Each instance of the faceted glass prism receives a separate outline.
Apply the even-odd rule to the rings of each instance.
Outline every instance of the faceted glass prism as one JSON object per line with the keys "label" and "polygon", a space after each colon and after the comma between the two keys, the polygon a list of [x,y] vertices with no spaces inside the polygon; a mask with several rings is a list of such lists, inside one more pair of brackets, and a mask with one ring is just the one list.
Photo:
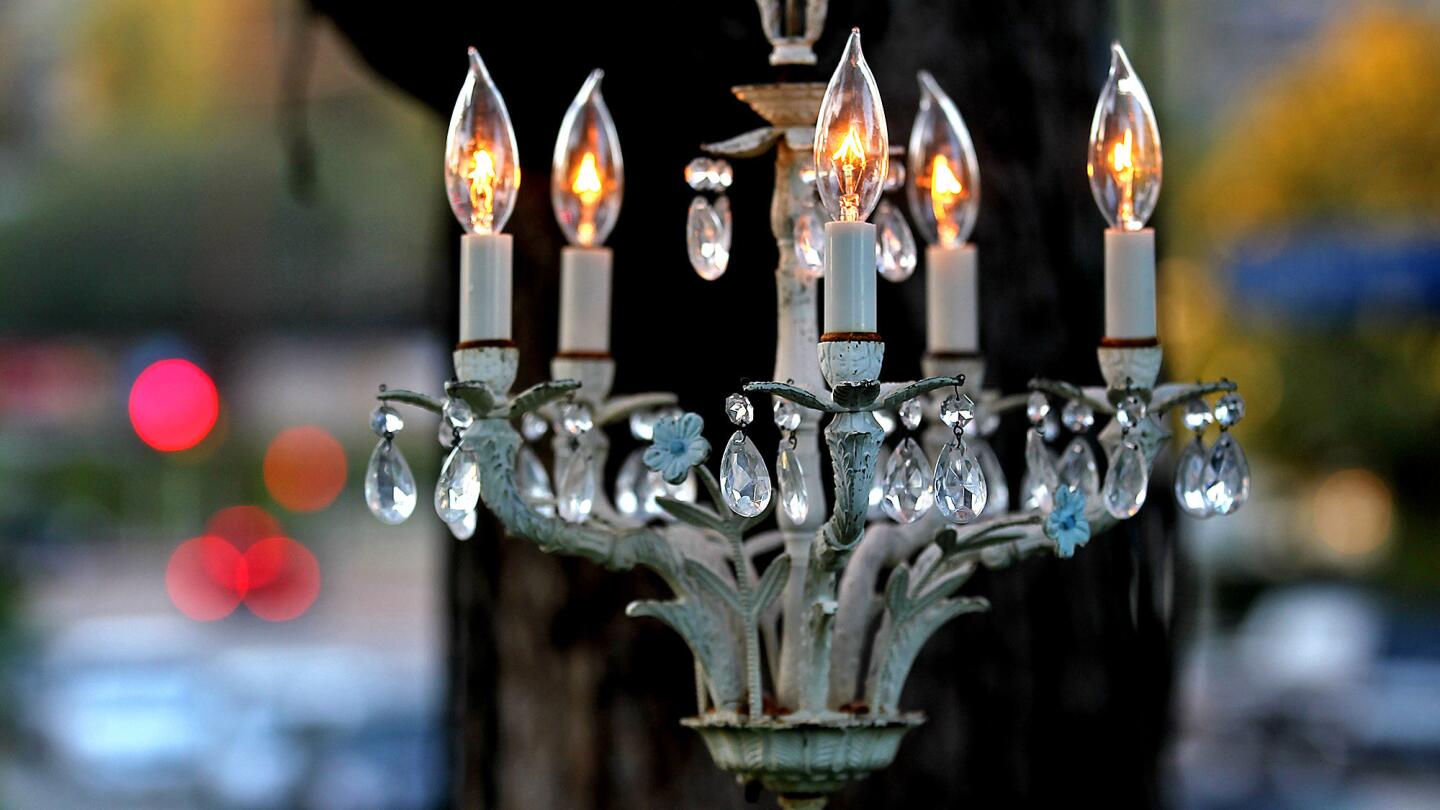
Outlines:
{"label": "faceted glass prism", "polygon": [[1177,503],[1186,514],[1198,518],[1208,518],[1212,513],[1205,492],[1205,483],[1208,455],[1202,441],[1198,437],[1187,445],[1178,459],[1174,476],[1174,490]]}
{"label": "faceted glass prism", "polygon": [[1033,391],[1027,399],[1026,410],[1027,419],[1034,425],[1041,423],[1050,412],[1050,405],[1048,399],[1042,391]]}
{"label": "faceted glass prism", "polygon": [[[911,229],[898,208],[886,201],[882,201],[874,212],[872,219],[877,228],[876,250],[878,273],[889,282],[902,282],[912,275],[918,263],[916,242]],[[898,167],[900,163],[896,162],[891,165]]]}
{"label": "faceted glass prism", "polygon": [[549,474],[538,456],[530,446],[521,444],[516,459],[516,485],[522,500],[532,509],[545,516],[554,516],[555,498]]}
{"label": "faceted glass prism", "polygon": [[416,485],[409,466],[402,454],[390,439],[382,439],[371,454],[364,479],[364,491],[368,508],[381,522],[393,525],[400,524],[412,514],[417,502]]}
{"label": "faceted glass prism", "polygon": [[901,424],[908,430],[916,430],[921,424],[923,417],[923,411],[922,404],[919,398],[913,398],[905,401],[897,408],[897,415]]}
{"label": "faceted glass prism", "polygon": [[481,491],[479,455],[463,440],[451,450],[444,463],[435,489],[434,504],[436,512],[443,522],[449,523],[461,520],[467,512],[474,510],[480,501]]}
{"label": "faceted glass prism", "polygon": [[737,430],[727,442],[720,464],[720,477],[721,493],[727,507],[736,514],[746,518],[761,515],[768,506],[772,495],[772,482],[763,458],[754,444],[742,431]]}
{"label": "faceted glass prism", "polygon": [[787,444],[782,444],[777,459],[777,468],[776,472],[781,508],[793,525],[802,525],[809,513],[809,506],[803,469],[797,453]]}
{"label": "faceted glass prism", "polygon": [[400,432],[404,426],[403,418],[395,409],[382,403],[372,411],[370,424],[373,432],[382,438]]}
{"label": "faceted glass prism", "polygon": [[1067,430],[1077,434],[1086,432],[1095,424],[1094,410],[1085,402],[1078,400],[1069,400],[1062,409],[1061,420]]}
{"label": "faceted glass prism", "polygon": [[575,524],[585,523],[592,513],[597,489],[597,474],[589,452],[583,449],[577,449],[567,460],[561,474],[556,495],[557,511],[562,520]]}
{"label": "faceted glass prism", "polygon": [[1198,432],[1205,430],[1214,420],[1214,413],[1203,399],[1197,398],[1187,402],[1184,409],[1182,419],[1186,428]]}
{"label": "faceted glass prism", "polygon": [[1086,496],[1087,500],[1091,500],[1099,491],[1101,482],[1098,470],[1098,462],[1088,441],[1083,436],[1075,436],[1061,454],[1058,465],[1059,483],[1071,486]]}
{"label": "faceted glass prism", "polygon": [[726,415],[731,423],[738,427],[746,427],[753,421],[754,415],[753,405],[747,397],[740,393],[736,393],[728,396],[725,402]]}
{"label": "faceted glass prism", "polygon": [[1031,428],[1027,433],[1025,456],[1026,462],[1026,482],[1022,483],[1022,487],[1025,491],[1025,508],[1038,508],[1045,512],[1049,510],[1059,483],[1058,471],[1055,460],[1046,446],[1039,428]]}
{"label": "faceted glass prism", "polygon": [[948,395],[942,403],[940,410],[941,421],[949,428],[953,430],[963,430],[975,417],[975,403],[966,393]]}
{"label": "faceted glass prism", "polygon": [[923,449],[914,438],[906,437],[891,455],[885,469],[882,506],[887,515],[899,523],[908,525],[926,514],[934,504],[933,479],[933,470]]}
{"label": "faceted glass prism", "polygon": [[799,407],[794,403],[776,396],[773,406],[774,425],[783,432],[790,432],[798,429],[802,417]]}
{"label": "faceted glass prism", "polygon": [[1112,454],[1101,492],[1102,500],[1107,512],[1118,520],[1125,520],[1137,514],[1145,502],[1149,483],[1149,473],[1146,460],[1138,445],[1129,441],[1121,443]]}
{"label": "faceted glass prism", "polygon": [[937,460],[934,475],[935,504],[943,516],[949,521],[962,524],[975,520],[985,509],[988,496],[988,487],[982,466],[971,451],[952,438],[942,450]]}
{"label": "faceted glass prism", "polygon": [[1232,434],[1227,432],[1221,434],[1210,450],[1205,477],[1205,494],[1207,505],[1215,514],[1228,515],[1239,509],[1248,498],[1251,482],[1250,471],[1245,454]]}
{"label": "faceted glass prism", "polygon": [[1245,411],[1243,398],[1237,393],[1229,392],[1222,396],[1216,403],[1214,410],[1215,421],[1222,427],[1226,428],[1233,427],[1243,418]]}

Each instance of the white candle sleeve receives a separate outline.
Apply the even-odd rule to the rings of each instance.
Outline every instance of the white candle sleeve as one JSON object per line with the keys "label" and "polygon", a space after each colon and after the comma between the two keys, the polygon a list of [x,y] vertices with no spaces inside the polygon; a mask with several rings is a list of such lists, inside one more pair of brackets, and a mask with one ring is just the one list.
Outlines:
{"label": "white candle sleeve", "polygon": [[1122,339],[1147,339],[1156,337],[1155,264],[1154,231],[1148,228],[1136,231],[1111,228],[1105,231],[1105,333],[1107,338]]}
{"label": "white candle sleeve", "polygon": [[571,246],[563,249],[561,260],[561,298],[559,348],[560,353],[595,353],[608,354],[610,349],[610,325],[612,252],[608,247],[588,248]]}
{"label": "white candle sleeve", "polygon": [[978,352],[978,289],[977,252],[975,246],[969,243],[953,247],[930,245],[926,251],[927,346],[931,354],[970,353]]}
{"label": "white candle sleeve", "polygon": [[876,228],[872,223],[857,221],[832,221],[825,225],[826,247],[824,277],[824,331],[828,333],[869,333],[877,331],[876,305]]}
{"label": "white candle sleeve", "polygon": [[460,342],[512,339],[512,270],[513,240],[510,234],[466,234],[461,241]]}

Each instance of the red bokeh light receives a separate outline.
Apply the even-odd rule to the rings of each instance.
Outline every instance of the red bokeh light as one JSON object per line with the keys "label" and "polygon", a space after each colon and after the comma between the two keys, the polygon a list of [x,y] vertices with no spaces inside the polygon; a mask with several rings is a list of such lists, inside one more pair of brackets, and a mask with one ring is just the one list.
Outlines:
{"label": "red bokeh light", "polygon": [[260,618],[275,622],[291,620],[303,614],[317,598],[320,590],[321,578],[318,562],[312,553],[300,543],[285,537],[272,537],[263,540],[250,547],[244,556],[248,571],[248,587],[244,600],[247,607]]}
{"label": "red bokeh light", "polygon": [[156,450],[170,452],[188,449],[195,446],[207,436],[217,421],[219,410],[218,392],[211,378],[195,364],[183,359],[167,359],[153,363],[141,372],[132,385],[129,398],[129,414],[133,427],[141,440]]}
{"label": "red bokeh light", "polygon": [[207,524],[205,534],[227,540],[238,550],[245,551],[260,540],[281,535],[282,528],[278,520],[265,510],[257,506],[249,505],[238,505],[219,510],[210,519]]}
{"label": "red bokeh light", "polygon": [[239,551],[225,539],[212,536],[203,536],[182,543],[170,557],[165,576],[167,593],[177,608],[189,618],[199,621],[213,621],[223,618],[233,612],[243,598],[236,579],[246,563]]}
{"label": "red bokeh light", "polygon": [[275,500],[292,511],[303,512],[317,511],[330,505],[343,489],[346,479],[346,456],[340,444],[327,430],[314,426],[299,426],[286,429],[276,436],[267,449],[264,461],[264,479],[268,490]]}
{"label": "red bokeh light", "polygon": [[231,614],[242,601],[257,617],[274,622],[289,621],[305,613],[319,596],[321,577],[318,561],[302,544],[282,536],[267,537],[254,543],[243,554],[224,538],[208,535],[183,542],[171,556],[166,572],[166,588],[171,600],[183,614],[198,621],[215,621]]}

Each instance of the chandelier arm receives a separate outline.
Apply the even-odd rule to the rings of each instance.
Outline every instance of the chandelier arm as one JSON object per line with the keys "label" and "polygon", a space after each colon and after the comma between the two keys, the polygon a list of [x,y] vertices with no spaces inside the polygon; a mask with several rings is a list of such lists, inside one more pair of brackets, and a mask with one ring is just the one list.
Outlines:
{"label": "chandelier arm", "polygon": [[882,571],[903,562],[932,541],[938,520],[932,514],[913,524],[876,523],[868,527],[865,535],[841,573],[837,599],[837,609],[831,655],[830,690],[830,705],[840,707],[861,698],[859,691],[862,684],[861,658],[869,636],[869,628],[874,615],[876,585]]}
{"label": "chandelier arm", "polygon": [[695,578],[695,566],[705,567],[701,560],[683,557],[663,532],[647,528],[615,530],[572,524],[536,512],[522,499],[515,481],[515,460],[522,439],[504,419],[488,418],[475,421],[467,432],[466,439],[474,443],[481,462],[481,494],[485,505],[511,533],[533,543],[544,552],[583,557],[615,571],[643,567],[657,573],[677,595],[674,600],[637,602],[627,607],[627,615],[656,617],[680,633],[703,668],[717,708],[738,711],[745,690],[740,663],[734,652],[741,648],[728,623],[718,620],[724,614],[712,596],[701,592]]}
{"label": "chandelier arm", "polygon": [[1175,406],[1215,393],[1237,391],[1239,386],[1233,382],[1224,379],[1214,382],[1198,382],[1193,384],[1175,383],[1162,384],[1156,387],[1150,407],[1151,412],[1162,413]]}

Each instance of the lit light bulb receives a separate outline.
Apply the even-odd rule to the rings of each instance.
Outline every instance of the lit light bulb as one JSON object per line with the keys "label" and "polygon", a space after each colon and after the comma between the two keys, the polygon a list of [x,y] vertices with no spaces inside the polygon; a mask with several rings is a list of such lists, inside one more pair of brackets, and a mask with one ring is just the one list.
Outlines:
{"label": "lit light bulb", "polygon": [[1091,128],[1087,171],[1096,203],[1111,227],[1131,231],[1141,230],[1155,209],[1161,184],[1162,170],[1161,145],[1154,113],[1146,92],[1118,41],[1112,45],[1112,57],[1108,78],[1097,103]]}
{"label": "lit light bulb", "polygon": [[605,73],[597,69],[591,73],[566,112],[553,154],[551,181],[551,200],[557,220],[571,245],[590,247],[602,245],[613,228],[618,217],[623,191],[623,159],[612,119],[600,91],[600,83]]}
{"label": "lit light bulb", "polygon": [[861,51],[859,30],[853,28],[842,57],[830,81],[822,102],[814,140],[816,182],[821,201],[833,221],[864,221],[877,204],[888,169],[888,136],[882,103],[874,79]]}
{"label": "lit light bulb", "polygon": [[506,106],[477,51],[472,47],[468,51],[470,67],[452,114],[446,143],[445,174],[447,193],[452,209],[463,228],[469,233],[480,234],[498,233],[502,229],[513,210],[520,181],[520,170],[515,138]]}
{"label": "lit light bulb", "polygon": [[978,164],[969,133],[957,109],[928,71],[921,71],[917,76],[921,89],[920,107],[910,134],[908,156],[910,182],[907,186],[907,194],[913,218],[928,241],[950,247],[964,243],[972,231],[978,211],[980,186]]}

